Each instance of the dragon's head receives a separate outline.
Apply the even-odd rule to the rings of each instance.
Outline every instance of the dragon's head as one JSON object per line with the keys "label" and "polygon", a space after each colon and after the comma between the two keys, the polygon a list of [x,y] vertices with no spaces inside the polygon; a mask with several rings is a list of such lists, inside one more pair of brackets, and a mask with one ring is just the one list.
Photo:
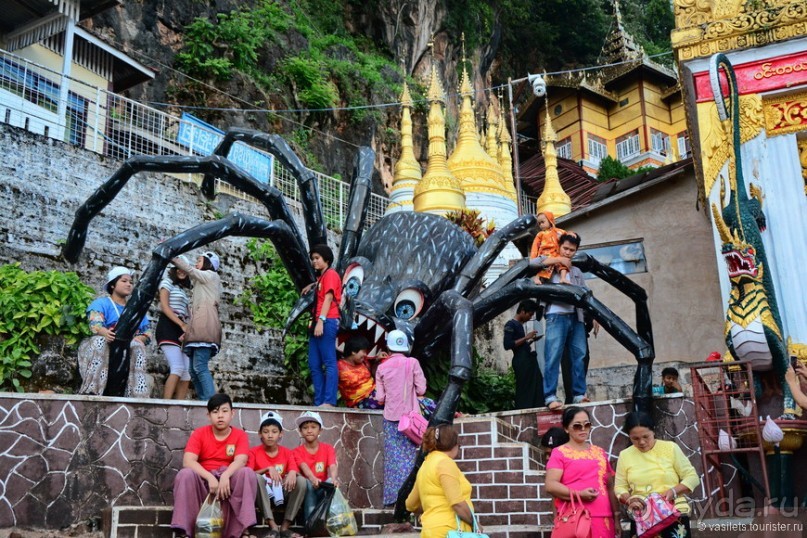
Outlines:
{"label": "dragon's head", "polygon": [[[387,333],[395,328],[404,331],[411,341],[421,318],[442,292],[451,288],[463,267],[477,250],[470,235],[440,216],[410,212],[401,212],[389,215],[375,223],[364,235],[354,258],[346,261],[343,277],[343,303],[341,307],[351,313],[357,328],[353,331],[365,335],[373,347],[369,355],[374,355],[383,344]],[[338,346],[341,350],[348,334],[340,334]]]}
{"label": "dragon's head", "polygon": [[757,256],[757,251],[755,247],[747,242],[740,234],[737,228],[729,226],[717,206],[713,204],[712,209],[713,218],[722,243],[721,252],[726,262],[729,278],[735,282],[750,280],[758,281],[761,277],[761,266]]}

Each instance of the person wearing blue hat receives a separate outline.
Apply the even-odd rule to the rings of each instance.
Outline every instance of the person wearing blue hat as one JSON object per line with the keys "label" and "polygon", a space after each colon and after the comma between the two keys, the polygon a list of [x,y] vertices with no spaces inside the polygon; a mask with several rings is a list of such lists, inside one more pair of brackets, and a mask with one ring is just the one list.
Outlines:
{"label": "person wearing blue hat", "polygon": [[219,256],[209,250],[198,257],[194,268],[179,257],[172,260],[176,267],[187,273],[193,283],[190,320],[184,336],[183,348],[189,359],[190,376],[199,400],[208,401],[216,392],[215,384],[209,366],[210,359],[218,353],[220,349],[222,332],[219,314],[219,304],[221,297],[221,281],[218,271],[220,267]]}

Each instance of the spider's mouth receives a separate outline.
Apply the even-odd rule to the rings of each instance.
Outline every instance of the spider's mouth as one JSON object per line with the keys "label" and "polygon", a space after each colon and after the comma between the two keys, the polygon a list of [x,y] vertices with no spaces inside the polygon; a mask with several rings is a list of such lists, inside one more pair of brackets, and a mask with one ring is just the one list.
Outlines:
{"label": "spider's mouth", "polygon": [[374,357],[381,351],[385,349],[387,331],[381,324],[370,318],[359,313],[355,313],[354,320],[357,326],[356,328],[350,331],[344,331],[339,334],[337,338],[337,351],[343,352],[346,341],[352,336],[359,335],[363,336],[371,343],[371,348],[368,353],[368,357]]}

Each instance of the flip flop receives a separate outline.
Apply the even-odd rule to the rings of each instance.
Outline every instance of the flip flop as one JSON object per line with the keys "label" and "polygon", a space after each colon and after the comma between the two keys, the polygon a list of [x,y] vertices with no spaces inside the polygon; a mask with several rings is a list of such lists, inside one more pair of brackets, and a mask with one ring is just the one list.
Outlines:
{"label": "flip flop", "polygon": [[554,400],[547,406],[550,411],[557,411],[562,409],[563,408],[563,404],[558,400]]}

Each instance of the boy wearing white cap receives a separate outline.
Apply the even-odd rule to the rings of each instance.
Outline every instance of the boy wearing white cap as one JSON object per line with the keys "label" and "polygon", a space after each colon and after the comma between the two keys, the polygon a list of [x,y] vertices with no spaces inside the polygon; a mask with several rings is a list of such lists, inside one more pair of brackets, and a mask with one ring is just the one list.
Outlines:
{"label": "boy wearing white cap", "polygon": [[304,506],[304,514],[307,520],[315,507],[319,498],[321,482],[330,482],[338,487],[336,454],[333,446],[318,440],[323,426],[323,422],[318,412],[310,411],[305,411],[295,420],[304,443],[293,450],[301,474],[307,478]]}
{"label": "boy wearing white cap", "polygon": [[[293,451],[279,444],[283,436],[283,420],[279,412],[269,411],[262,415],[258,432],[262,443],[250,449],[248,466],[257,472],[259,504],[262,509],[266,524],[272,528],[269,537],[291,538],[292,533],[289,529],[303,502],[306,489],[306,479],[298,475],[299,470]],[[277,506],[285,505],[284,518],[279,528],[274,518],[271,505]]]}

